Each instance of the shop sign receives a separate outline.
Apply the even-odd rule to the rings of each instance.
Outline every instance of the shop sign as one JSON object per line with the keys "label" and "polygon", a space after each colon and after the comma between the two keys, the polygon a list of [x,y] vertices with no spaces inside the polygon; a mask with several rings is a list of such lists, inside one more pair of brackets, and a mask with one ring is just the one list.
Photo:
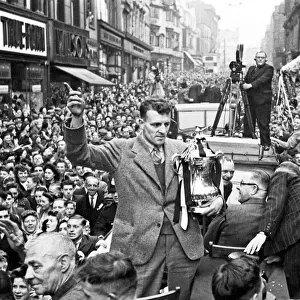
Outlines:
{"label": "shop sign", "polygon": [[41,92],[41,85],[32,85],[32,92]]}
{"label": "shop sign", "polygon": [[0,50],[5,51],[33,55],[46,56],[47,54],[46,49],[46,24],[30,19],[6,12],[0,11]]}
{"label": "shop sign", "polygon": [[124,50],[130,53],[135,56],[142,58],[146,60],[150,60],[150,51],[146,50],[135,44],[134,44],[127,40],[124,40]]}
{"label": "shop sign", "polygon": [[105,42],[107,42],[113,45],[120,47],[122,47],[122,39],[119,37],[102,28],[100,30],[100,39]]}
{"label": "shop sign", "polygon": [[0,85],[0,94],[8,94],[9,92],[9,86],[7,85]]}
{"label": "shop sign", "polygon": [[75,33],[60,29],[55,29],[54,37],[56,42],[55,55],[61,57],[67,57],[80,58],[87,59],[88,57],[88,53],[89,53],[86,41],[86,37],[83,36]]}

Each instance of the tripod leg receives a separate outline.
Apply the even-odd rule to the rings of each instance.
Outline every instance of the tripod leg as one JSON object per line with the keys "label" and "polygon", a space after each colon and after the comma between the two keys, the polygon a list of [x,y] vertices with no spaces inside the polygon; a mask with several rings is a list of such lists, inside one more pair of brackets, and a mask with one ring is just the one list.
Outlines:
{"label": "tripod leg", "polygon": [[242,88],[241,84],[240,87],[243,101],[244,102],[245,112],[247,118],[248,124],[251,134],[252,139],[256,139],[255,132],[252,120],[252,116],[251,116],[249,103],[248,98],[246,93]]}
{"label": "tripod leg", "polygon": [[221,99],[216,116],[213,124],[211,132],[211,136],[213,136],[215,135],[215,131],[219,122],[222,112],[223,112],[224,106],[226,103],[230,92],[231,84],[231,80],[232,79],[228,78],[225,84],[224,91],[224,92]]}

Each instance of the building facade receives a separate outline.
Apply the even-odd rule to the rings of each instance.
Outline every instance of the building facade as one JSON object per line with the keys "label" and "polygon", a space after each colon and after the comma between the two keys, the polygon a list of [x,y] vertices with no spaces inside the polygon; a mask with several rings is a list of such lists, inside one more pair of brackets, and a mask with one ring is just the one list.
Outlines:
{"label": "building facade", "polygon": [[28,109],[38,110],[44,103],[47,95],[48,67],[48,62],[47,58],[49,50],[47,42],[47,27],[46,6],[34,6],[32,1],[25,6],[24,1],[8,1],[4,2],[0,2],[0,87],[1,109],[11,110],[13,104],[21,103]]}
{"label": "building facade", "polygon": [[181,36],[182,28],[180,22],[180,12],[175,1],[165,0],[150,0],[150,44],[153,48],[151,55],[151,64],[155,66],[157,65],[162,72],[166,74],[170,72],[178,71],[182,70],[183,56],[181,49],[182,45]]}

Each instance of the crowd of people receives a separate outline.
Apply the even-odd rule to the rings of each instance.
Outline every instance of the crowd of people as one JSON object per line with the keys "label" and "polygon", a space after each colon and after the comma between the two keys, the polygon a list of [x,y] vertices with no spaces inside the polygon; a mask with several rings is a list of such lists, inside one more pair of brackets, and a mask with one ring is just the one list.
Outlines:
{"label": "crowd of people", "polygon": [[[214,218],[209,226],[203,243],[198,220],[188,214],[186,218],[187,228],[182,225],[183,217],[178,221],[179,210],[182,214],[178,192],[178,181],[169,162],[173,154],[183,152],[190,137],[177,133],[172,140],[167,138],[171,121],[170,113],[178,101],[178,92],[193,85],[201,85],[198,101],[219,102],[224,84],[228,74],[204,74],[200,72],[179,72],[170,75],[164,80],[167,102],[149,98],[149,82],[140,81],[126,85],[118,83],[113,88],[102,88],[92,97],[81,96],[77,91],[71,92],[62,105],[43,107],[38,111],[30,111],[24,102],[13,99],[9,104],[1,103],[0,143],[0,293],[8,297],[2,299],[45,299],[48,294],[50,299],[96,299],[100,295],[105,295],[111,299],[131,299],[158,293],[162,286],[163,277],[167,274],[167,282],[170,289],[180,286],[181,290],[180,300],[189,299],[197,268],[209,241],[226,243],[230,236],[240,236],[238,232],[247,232],[242,239],[234,239],[240,246],[249,247],[248,252],[258,251],[266,241],[256,240],[262,236],[269,237],[272,233],[259,226],[264,211],[270,177],[263,173],[250,174],[240,185],[241,205],[246,212],[236,219],[238,208],[227,206],[225,201],[231,195],[234,164],[230,158],[222,158],[222,184],[219,197],[207,205],[205,215]],[[273,113],[271,117],[271,140],[280,156],[280,160],[300,165],[297,156],[300,139],[298,135],[300,121],[295,114],[293,131],[286,119]],[[251,271],[251,296],[261,293],[262,287],[256,264],[247,258],[242,258],[235,263]],[[236,271],[234,266],[220,268],[213,279],[213,292],[216,299],[227,299],[222,286],[222,274]],[[257,227],[239,228],[237,223],[244,221],[246,217]],[[111,233],[113,227],[111,251],[107,253],[105,238]],[[203,141],[204,153],[214,152]],[[297,265],[288,274],[297,274]],[[247,278],[238,284],[250,285]],[[214,89],[218,90],[217,96],[211,96]],[[295,255],[289,251],[289,261]],[[251,242],[256,233],[261,235]],[[249,215],[249,207],[255,212]],[[272,255],[278,252],[269,250]]]}

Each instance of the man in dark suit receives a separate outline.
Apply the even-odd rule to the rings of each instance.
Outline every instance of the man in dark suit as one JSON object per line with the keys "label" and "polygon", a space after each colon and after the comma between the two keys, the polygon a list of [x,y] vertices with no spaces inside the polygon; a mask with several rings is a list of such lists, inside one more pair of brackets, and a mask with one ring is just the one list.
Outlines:
{"label": "man in dark suit", "polygon": [[84,235],[84,228],[86,224],[86,221],[82,216],[78,215],[74,215],[68,220],[67,225],[67,229],[68,235],[73,242],[76,248],[77,252],[80,251],[84,254],[84,257],[87,257],[91,252],[96,250],[96,244],[98,241],[98,237],[96,236]]}
{"label": "man in dark suit", "polygon": [[227,246],[246,247],[249,242],[254,237],[258,230],[260,222],[263,216],[265,209],[266,199],[269,181],[269,175],[263,171],[258,170],[256,171],[250,172],[244,175],[239,187],[237,188],[239,191],[239,197],[238,201],[242,204],[229,204],[225,213],[215,217],[209,226],[204,238],[205,246],[208,250],[210,240],[216,244]]}
{"label": "man in dark suit", "polygon": [[260,250],[264,244],[263,252],[265,256],[280,255],[283,259],[283,265],[289,290],[290,298],[300,298],[300,262],[299,258],[300,250],[300,197],[300,172],[298,166],[291,162],[285,161],[276,170],[271,179],[265,213],[259,227],[258,233],[254,239],[248,244],[245,250],[248,254],[252,254]]}
{"label": "man in dark suit", "polygon": [[[245,77],[245,82],[242,86],[244,90],[246,90],[249,102],[250,109],[252,120],[254,130],[257,121],[260,134],[260,138],[261,144],[264,148],[264,150],[268,151],[271,145],[269,124],[270,122],[271,107],[272,95],[272,79],[274,70],[272,66],[267,64],[267,56],[265,52],[261,51],[256,53],[255,59],[256,63],[256,66],[251,66],[248,71]],[[249,122],[245,114],[244,121],[244,137],[251,137],[251,133],[249,127]]]}
{"label": "man in dark suit", "polygon": [[87,194],[81,197],[77,202],[76,209],[76,213],[82,216],[90,222],[91,234],[97,236],[106,234],[106,228],[110,227],[112,222],[110,221],[114,219],[116,209],[116,205],[108,205],[108,202],[105,201],[103,194],[99,193],[99,179],[93,176],[87,176],[86,182]]}
{"label": "man in dark suit", "polygon": [[[115,139],[99,146],[87,144],[83,117],[84,99],[70,92],[68,106],[72,114],[71,119],[66,121],[65,138],[67,145],[67,155],[72,163],[106,171],[114,176],[116,187],[119,197],[118,208],[113,227],[111,250],[119,250],[131,257],[139,275],[139,279],[137,296],[139,297],[157,294],[160,289],[165,268],[168,270],[168,287],[173,290],[177,286],[181,287],[180,300],[189,299],[194,278],[199,265],[200,259],[204,255],[203,242],[198,221],[189,214],[183,215],[188,223],[187,228],[179,222],[175,213],[175,206],[180,211],[180,199],[177,195],[178,187],[178,178],[173,167],[172,158],[174,154],[179,153],[186,149],[186,144],[180,141],[167,138],[170,122],[171,106],[162,99],[149,99],[141,103],[140,111],[143,122],[143,132],[135,138],[129,139]],[[206,211],[209,215],[217,212],[223,207],[223,200],[217,197]]]}

